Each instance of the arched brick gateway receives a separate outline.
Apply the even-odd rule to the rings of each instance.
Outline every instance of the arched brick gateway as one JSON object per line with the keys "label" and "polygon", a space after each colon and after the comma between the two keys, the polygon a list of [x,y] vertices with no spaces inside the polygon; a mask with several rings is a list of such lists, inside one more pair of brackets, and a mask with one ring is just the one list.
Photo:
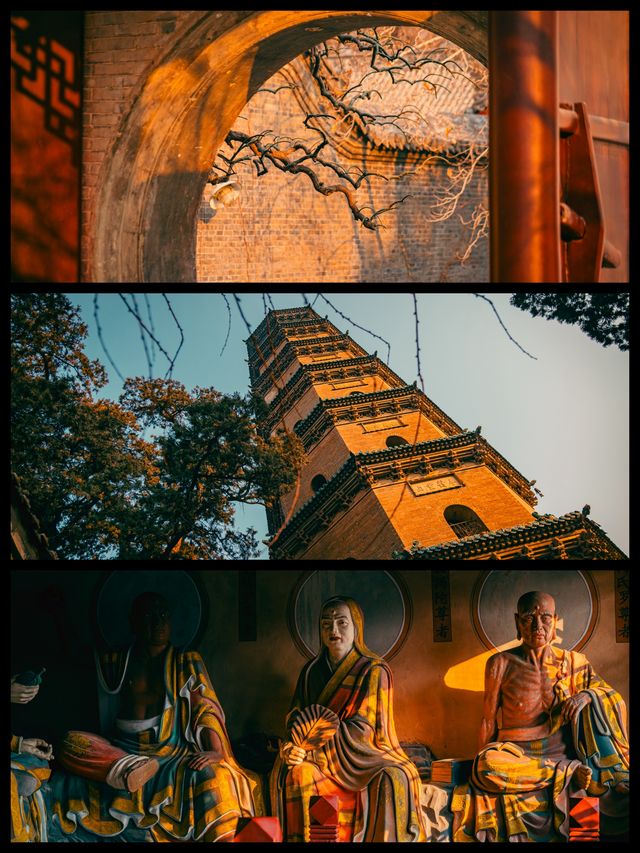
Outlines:
{"label": "arched brick gateway", "polygon": [[162,57],[138,84],[132,103],[119,128],[117,140],[102,163],[92,220],[93,242],[91,278],[98,281],[195,282],[195,219],[199,201],[213,157],[245,103],[276,70],[319,40],[360,27],[387,24],[423,26],[460,46],[486,65],[487,61],[487,12],[414,11],[334,12],[312,11],[263,11],[255,12],[184,12],[181,25]]}

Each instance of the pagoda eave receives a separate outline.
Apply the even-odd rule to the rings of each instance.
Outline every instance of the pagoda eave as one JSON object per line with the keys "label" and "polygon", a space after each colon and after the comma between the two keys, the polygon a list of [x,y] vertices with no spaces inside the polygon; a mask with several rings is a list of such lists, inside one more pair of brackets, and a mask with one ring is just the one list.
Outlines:
{"label": "pagoda eave", "polygon": [[529,524],[478,534],[465,538],[422,548],[418,546],[409,551],[398,552],[394,555],[396,559],[421,560],[497,559],[502,560],[529,559],[605,559],[622,560],[628,558],[607,536],[601,528],[578,510],[559,517],[549,515],[541,516]]}
{"label": "pagoda eave", "polygon": [[348,508],[359,491],[404,483],[412,487],[457,470],[485,466],[527,503],[534,506],[537,500],[525,478],[512,468],[485,440],[474,432],[464,432],[456,435],[409,445],[353,454],[334,476],[321,487],[314,496],[292,516],[270,545],[272,558],[295,554],[304,547],[322,530],[326,529],[337,515]]}

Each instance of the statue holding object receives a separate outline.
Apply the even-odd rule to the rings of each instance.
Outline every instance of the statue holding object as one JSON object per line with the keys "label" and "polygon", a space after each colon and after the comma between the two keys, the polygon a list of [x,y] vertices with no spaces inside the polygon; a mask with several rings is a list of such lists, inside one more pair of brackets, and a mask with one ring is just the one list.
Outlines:
{"label": "statue holding object", "polygon": [[284,743],[271,775],[271,800],[283,827],[283,835],[287,841],[308,841],[311,834],[310,803],[312,797],[337,797],[339,805],[338,841],[426,841],[426,834],[420,805],[421,795],[418,771],[400,746],[394,725],[392,675],[387,663],[364,645],[364,617],[358,604],[351,598],[334,597],[323,604],[319,622],[321,645],[320,653],[301,671],[286,723],[288,738]]}
{"label": "statue holding object", "polygon": [[[44,842],[48,841],[47,830],[47,809],[41,786],[52,775],[48,763],[53,757],[52,746],[41,738],[29,738],[11,735],[11,769],[10,786],[11,816],[10,837],[12,842]],[[39,673],[30,671],[11,677],[11,702],[15,704],[26,704],[33,700],[39,691],[44,668]]]}

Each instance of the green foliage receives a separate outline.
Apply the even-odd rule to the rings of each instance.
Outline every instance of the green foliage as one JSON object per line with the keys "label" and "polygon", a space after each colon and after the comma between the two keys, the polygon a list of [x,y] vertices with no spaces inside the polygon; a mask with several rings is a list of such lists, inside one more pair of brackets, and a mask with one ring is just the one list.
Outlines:
{"label": "green foliage", "polygon": [[[238,395],[223,395],[212,388],[197,388],[189,395],[182,384],[173,380],[135,378],[127,381],[120,402],[147,424],[163,427],[165,431],[156,438],[157,476],[149,481],[133,512],[134,519],[128,528],[134,534],[128,542],[122,544],[128,558],[137,557],[168,558],[176,548],[181,556],[194,550],[211,560],[221,555],[216,550],[221,541],[235,554],[245,547],[254,548],[254,544],[230,528],[233,517],[233,502],[271,504],[281,492],[294,484],[303,458],[302,446],[296,436],[284,435],[266,440],[259,435],[255,425],[256,408],[254,400]],[[145,533],[151,527],[153,534]]]}
{"label": "green foliage", "polygon": [[[234,501],[269,504],[295,482],[304,454],[297,436],[283,435],[266,440],[256,430],[257,401],[237,395],[226,396],[211,388],[196,388],[191,394],[176,380],[129,378],[118,402],[92,397],[107,381],[101,364],[89,361],[82,350],[87,331],[67,297],[58,294],[12,296],[12,469],[19,475],[48,539],[61,558],[118,559],[234,559],[256,555],[255,530],[242,533],[233,529]],[[149,426],[159,431],[149,439],[142,436]]]}
{"label": "green foliage", "polygon": [[511,304],[530,313],[535,317],[540,316],[579,326],[588,336],[605,347],[614,344],[624,351],[629,348],[629,294],[624,292],[602,293],[576,293],[550,292],[548,293],[520,293],[512,295]]}

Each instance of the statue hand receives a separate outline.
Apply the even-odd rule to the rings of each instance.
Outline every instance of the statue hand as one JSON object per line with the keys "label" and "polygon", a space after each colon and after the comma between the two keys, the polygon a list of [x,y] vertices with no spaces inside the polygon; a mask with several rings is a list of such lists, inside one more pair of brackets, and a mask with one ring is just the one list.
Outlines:
{"label": "statue hand", "polygon": [[40,688],[39,685],[26,686],[16,682],[15,677],[11,679],[11,702],[23,704],[27,703],[33,699],[37,694]]}
{"label": "statue hand", "polygon": [[281,755],[285,763],[290,767],[300,764],[306,757],[306,751],[290,742],[285,742],[281,748]]}
{"label": "statue hand", "polygon": [[584,707],[591,703],[591,695],[585,692],[581,692],[570,697],[563,702],[561,710],[561,715],[565,722],[573,721]]}
{"label": "statue hand", "polygon": [[52,746],[42,739],[38,738],[23,738],[20,752],[32,754],[39,758],[50,760],[53,758]]}
{"label": "statue hand", "polygon": [[217,751],[202,751],[194,754],[192,758],[189,760],[188,765],[191,769],[200,770],[210,764],[215,764],[219,763],[223,760],[223,756]]}

